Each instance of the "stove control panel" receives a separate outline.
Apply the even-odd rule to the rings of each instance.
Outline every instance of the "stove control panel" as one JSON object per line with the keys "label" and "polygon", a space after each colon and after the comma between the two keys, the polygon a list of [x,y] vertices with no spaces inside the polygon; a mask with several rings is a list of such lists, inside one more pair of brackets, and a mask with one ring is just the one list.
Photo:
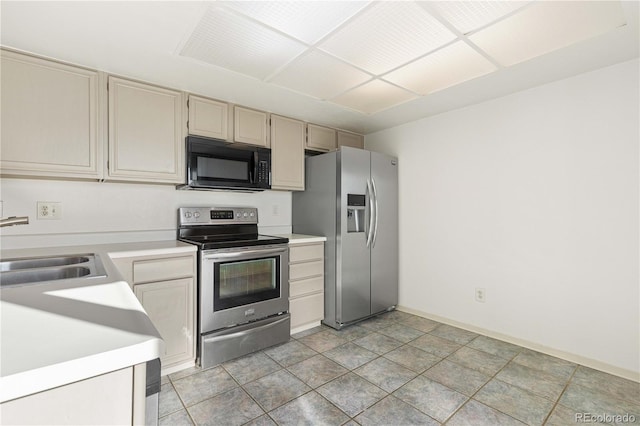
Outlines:
{"label": "stove control panel", "polygon": [[258,224],[258,213],[257,208],[249,207],[184,207],[178,209],[178,226],[191,225],[215,225],[240,224],[244,223],[249,224]]}

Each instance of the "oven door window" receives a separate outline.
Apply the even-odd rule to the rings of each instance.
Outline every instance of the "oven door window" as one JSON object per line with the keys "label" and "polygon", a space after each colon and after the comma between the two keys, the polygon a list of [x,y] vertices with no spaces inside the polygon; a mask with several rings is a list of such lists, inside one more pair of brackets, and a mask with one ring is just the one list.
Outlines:
{"label": "oven door window", "polygon": [[219,262],[214,263],[214,311],[218,311],[257,302],[278,298],[280,294],[280,264],[278,256],[239,261]]}

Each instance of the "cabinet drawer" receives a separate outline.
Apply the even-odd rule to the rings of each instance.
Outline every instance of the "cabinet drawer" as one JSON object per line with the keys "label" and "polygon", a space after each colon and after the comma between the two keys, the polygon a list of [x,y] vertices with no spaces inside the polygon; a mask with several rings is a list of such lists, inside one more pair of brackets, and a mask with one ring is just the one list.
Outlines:
{"label": "cabinet drawer", "polygon": [[324,255],[324,243],[319,244],[301,245],[290,246],[290,263],[301,262],[313,260],[318,260],[323,259]]}
{"label": "cabinet drawer", "polygon": [[290,300],[291,328],[295,328],[308,323],[321,320],[324,318],[324,292],[311,295],[305,296]]}
{"label": "cabinet drawer", "polygon": [[177,278],[194,277],[194,258],[191,256],[182,257],[135,261],[133,264],[133,279],[134,283],[139,283],[157,281],[164,281]]}
{"label": "cabinet drawer", "polygon": [[292,298],[315,292],[322,291],[324,288],[324,276],[320,276],[312,278],[290,282],[290,297]]}
{"label": "cabinet drawer", "polygon": [[292,281],[316,276],[323,275],[324,271],[324,263],[321,259],[320,261],[296,264],[291,264],[289,268],[290,268],[290,274],[289,279]]}

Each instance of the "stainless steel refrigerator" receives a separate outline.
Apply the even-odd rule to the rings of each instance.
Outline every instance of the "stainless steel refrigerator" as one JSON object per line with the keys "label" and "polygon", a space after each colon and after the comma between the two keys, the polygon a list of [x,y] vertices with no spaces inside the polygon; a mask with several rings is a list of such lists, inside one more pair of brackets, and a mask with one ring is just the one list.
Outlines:
{"label": "stainless steel refrigerator", "polygon": [[326,236],[325,251],[325,324],[336,329],[393,308],[398,304],[398,171],[397,159],[386,155],[354,148],[344,147],[338,151],[307,157],[305,167],[305,191],[293,193],[293,212],[292,225],[294,233]]}

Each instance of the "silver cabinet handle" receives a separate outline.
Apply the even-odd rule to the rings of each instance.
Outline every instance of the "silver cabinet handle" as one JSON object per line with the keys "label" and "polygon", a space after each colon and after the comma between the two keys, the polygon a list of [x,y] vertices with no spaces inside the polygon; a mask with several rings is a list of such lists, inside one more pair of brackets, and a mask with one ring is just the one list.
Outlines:
{"label": "silver cabinet handle", "polygon": [[373,233],[372,247],[374,247],[376,242],[377,237],[378,221],[378,202],[377,191],[375,183],[375,181],[372,177],[372,184],[374,199],[375,220],[374,224]]}

